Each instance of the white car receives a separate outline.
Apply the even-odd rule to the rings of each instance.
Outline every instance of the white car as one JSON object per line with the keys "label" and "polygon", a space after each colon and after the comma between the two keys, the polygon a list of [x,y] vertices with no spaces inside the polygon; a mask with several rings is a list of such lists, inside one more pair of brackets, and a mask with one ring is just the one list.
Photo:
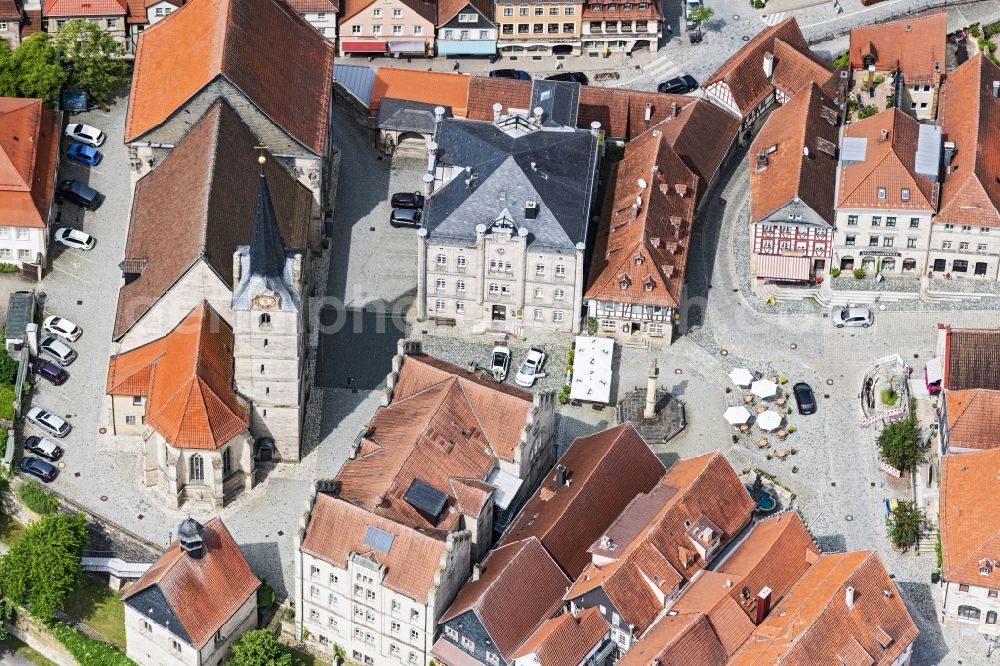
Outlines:
{"label": "white car", "polygon": [[98,129],[89,125],[70,123],[65,130],[65,136],[71,139],[84,144],[96,147],[102,146],[106,139],[106,135]]}
{"label": "white car", "polygon": [[534,384],[535,380],[546,376],[545,373],[540,372],[546,359],[545,353],[541,350],[537,348],[531,348],[516,375],[515,381],[519,386],[530,387]]}
{"label": "white car", "polygon": [[65,436],[71,430],[71,426],[61,418],[38,407],[32,407],[26,414],[27,420],[33,423],[43,430],[55,437],[60,438]]}
{"label": "white car", "polygon": [[78,326],[69,320],[58,316],[50,316],[43,321],[43,330],[47,333],[63,338],[68,341],[72,342],[77,340],[82,335],[82,329]]}
{"label": "white car", "polygon": [[493,349],[492,355],[491,370],[495,380],[502,383],[505,380],[510,368],[511,360],[511,353],[510,349],[504,346],[498,346]]}
{"label": "white car", "polygon": [[55,239],[56,243],[65,247],[83,250],[89,250],[93,248],[96,242],[94,238],[88,234],[80,230],[63,227],[56,230]]}
{"label": "white car", "polygon": [[77,352],[60,340],[51,336],[46,336],[39,342],[39,348],[42,353],[52,358],[61,366],[66,366],[72,363],[77,357]]}

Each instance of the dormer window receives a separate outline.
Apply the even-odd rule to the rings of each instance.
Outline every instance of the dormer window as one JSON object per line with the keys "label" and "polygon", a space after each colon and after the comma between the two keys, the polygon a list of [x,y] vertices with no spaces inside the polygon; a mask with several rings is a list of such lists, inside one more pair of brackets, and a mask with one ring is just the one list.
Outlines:
{"label": "dormer window", "polygon": [[877,198],[880,200],[885,200],[886,198],[886,188],[884,187],[881,187],[877,188]]}
{"label": "dormer window", "polygon": [[619,282],[621,290],[625,290],[629,288],[631,281],[628,275],[624,274],[620,277],[620,282]]}
{"label": "dormer window", "polygon": [[654,286],[655,285],[651,282],[647,282],[644,286],[645,291],[649,292],[653,290]]}
{"label": "dormer window", "polygon": [[910,189],[908,188],[901,188],[901,199],[905,202],[910,200]]}
{"label": "dormer window", "polygon": [[636,255],[634,258],[634,262],[636,266],[642,265],[643,261],[643,257],[640,255]]}
{"label": "dormer window", "polygon": [[988,559],[984,558],[979,561],[979,574],[985,576],[989,576],[992,572],[992,562]]}

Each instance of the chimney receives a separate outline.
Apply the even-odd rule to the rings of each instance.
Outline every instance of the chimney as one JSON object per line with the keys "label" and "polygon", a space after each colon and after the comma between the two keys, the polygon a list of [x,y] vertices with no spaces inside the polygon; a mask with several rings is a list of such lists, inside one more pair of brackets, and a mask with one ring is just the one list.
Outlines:
{"label": "chimney", "polygon": [[492,108],[493,112],[493,122],[497,124],[500,120],[502,108],[503,108],[501,103],[498,102],[493,104]]}
{"label": "chimney", "polygon": [[436,159],[436,155],[438,148],[438,144],[433,141],[427,141],[425,145],[428,155],[428,163],[427,172],[431,174],[435,173]]}
{"label": "chimney", "polygon": [[440,123],[444,119],[445,109],[443,106],[436,106],[434,110],[435,119],[435,123]]}
{"label": "chimney", "polygon": [[238,250],[233,253],[232,267],[233,275],[233,288],[236,289],[240,283],[241,275],[241,254]]}
{"label": "chimney", "polygon": [[769,81],[772,78],[774,65],[774,57],[772,53],[765,53],[763,57],[763,70]]}
{"label": "chimney", "polygon": [[995,98],[1000,97],[1000,80],[992,81],[992,96]]}
{"label": "chimney", "polygon": [[652,103],[646,103],[645,107],[644,118],[647,123],[650,122],[652,114]]}
{"label": "chimney", "polygon": [[561,487],[565,486],[566,482],[566,468],[563,464],[556,465],[556,471],[554,479],[554,486],[553,490],[557,492]]}
{"label": "chimney", "polygon": [[591,122],[590,126],[591,128],[591,132],[594,136],[598,136],[600,132],[601,124],[600,122],[596,120]]}
{"label": "chimney", "polygon": [[479,563],[475,563],[472,568],[471,581],[474,582],[479,580],[481,575],[482,565]]}
{"label": "chimney", "polygon": [[600,548],[604,550],[615,550],[615,545],[612,539],[608,535],[603,535],[600,540]]}
{"label": "chimney", "polygon": [[679,106],[678,104],[675,100],[671,105],[671,117],[675,119],[678,115],[679,111]]}
{"label": "chimney", "polygon": [[946,168],[950,167],[951,162],[957,153],[957,147],[956,143],[952,141],[948,141],[943,143],[944,155],[944,164]]}
{"label": "chimney", "polygon": [[534,115],[534,120],[536,124],[541,124],[543,120],[543,113],[544,111],[542,107],[535,107],[533,111]]}
{"label": "chimney", "polygon": [[293,256],[292,273],[292,280],[294,284],[298,284],[300,282],[302,273],[302,262],[303,258],[301,253],[297,253]]}
{"label": "chimney", "polygon": [[804,158],[808,159],[810,156],[810,152],[807,146],[803,146],[802,153]]}
{"label": "chimney", "polygon": [[888,129],[882,129],[880,135],[879,142],[884,142],[888,140]]}
{"label": "chimney", "polygon": [[425,173],[422,178],[424,185],[424,196],[429,197],[433,192],[433,186],[435,178],[433,173]]}
{"label": "chimney", "polygon": [[845,591],[845,603],[849,610],[853,608],[855,597],[855,588],[851,586],[848,586]]}
{"label": "chimney", "polygon": [[770,610],[772,592],[771,588],[764,586],[757,596],[757,600],[755,618],[755,624],[760,625],[767,616]]}
{"label": "chimney", "polygon": [[528,220],[532,220],[537,219],[539,210],[537,202],[533,201],[526,201],[525,206],[524,219]]}
{"label": "chimney", "polygon": [[477,365],[475,360],[472,360],[468,362],[467,371],[470,373],[475,373]]}
{"label": "chimney", "polygon": [[179,541],[180,549],[190,557],[197,560],[202,558],[204,547],[204,530],[201,524],[189,517],[182,521],[178,528],[177,532]]}

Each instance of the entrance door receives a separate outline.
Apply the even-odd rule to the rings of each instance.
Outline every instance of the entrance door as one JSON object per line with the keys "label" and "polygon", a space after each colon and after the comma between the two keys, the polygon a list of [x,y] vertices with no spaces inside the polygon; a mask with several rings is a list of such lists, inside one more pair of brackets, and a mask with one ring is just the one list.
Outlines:
{"label": "entrance door", "polygon": [[506,306],[500,305],[494,305],[492,308],[492,319],[502,321],[506,319]]}
{"label": "entrance door", "polygon": [[985,276],[987,273],[987,262],[976,262],[974,271],[974,275],[980,275]]}
{"label": "entrance door", "polygon": [[848,256],[842,258],[840,267],[842,271],[848,271],[854,269],[854,261],[853,257]]}

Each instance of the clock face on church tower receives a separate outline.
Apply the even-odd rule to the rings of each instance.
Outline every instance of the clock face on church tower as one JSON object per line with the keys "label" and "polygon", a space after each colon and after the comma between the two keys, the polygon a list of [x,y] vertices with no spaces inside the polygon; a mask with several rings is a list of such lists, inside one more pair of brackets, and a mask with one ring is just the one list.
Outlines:
{"label": "clock face on church tower", "polygon": [[268,294],[258,294],[253,300],[253,304],[254,308],[263,309],[272,309],[276,307],[277,303],[275,296]]}

